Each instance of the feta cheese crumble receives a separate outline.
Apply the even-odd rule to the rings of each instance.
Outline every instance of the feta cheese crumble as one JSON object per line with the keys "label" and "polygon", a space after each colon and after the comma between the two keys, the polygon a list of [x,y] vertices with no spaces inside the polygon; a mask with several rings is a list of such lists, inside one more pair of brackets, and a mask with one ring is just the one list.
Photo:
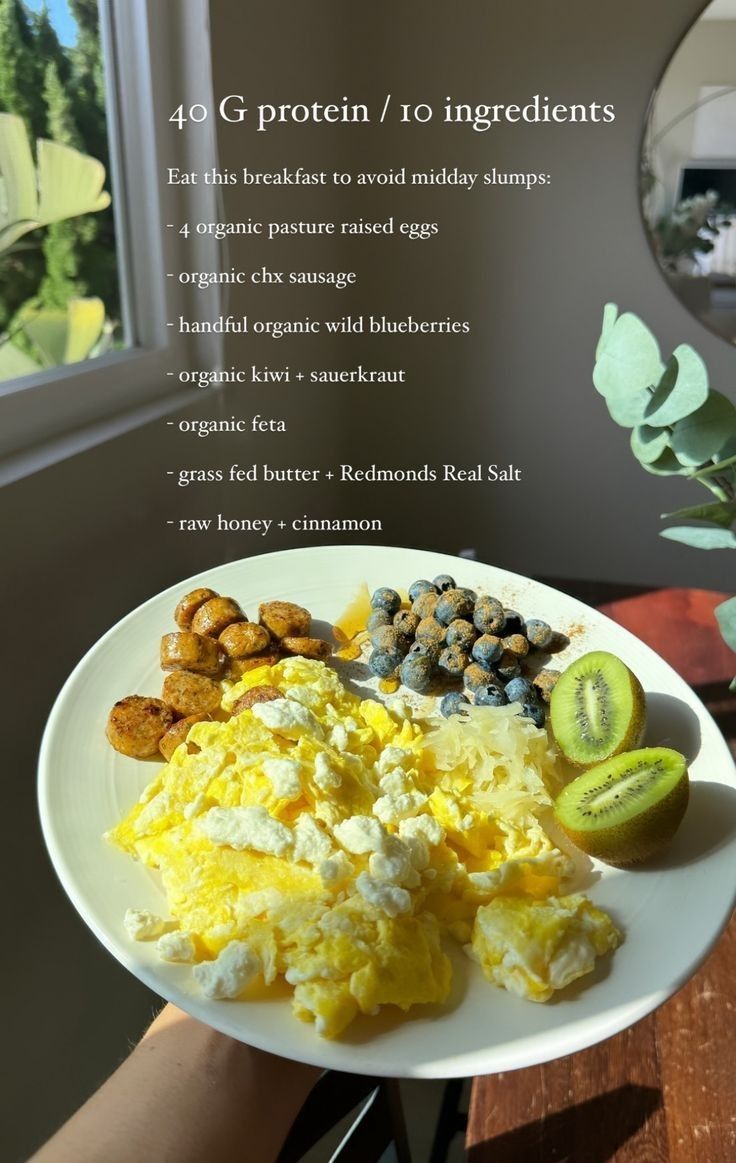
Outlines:
{"label": "feta cheese crumble", "polygon": [[165,933],[157,940],[156,950],[159,957],[166,962],[189,963],[194,961],[196,956],[196,945],[190,932],[174,931]]}
{"label": "feta cheese crumble", "polygon": [[298,818],[294,827],[294,844],[293,859],[316,865],[329,858],[334,850],[333,844],[330,838],[320,827],[309,813],[303,812]]}
{"label": "feta cheese crumble", "polygon": [[267,758],[262,761],[262,770],[272,784],[273,790],[277,798],[292,801],[298,799],[302,793],[302,788],[300,776],[302,771],[302,763],[286,758]]}
{"label": "feta cheese crumble", "polygon": [[390,917],[396,917],[397,915],[410,912],[412,899],[410,893],[405,889],[394,884],[376,879],[363,871],[356,879],[356,886],[361,897],[367,902]]}
{"label": "feta cheese crumble", "polygon": [[355,815],[335,825],[333,829],[334,836],[345,850],[356,855],[365,854],[382,850],[385,844],[387,834],[385,829],[379,821],[369,816],[361,815]]}
{"label": "feta cheese crumble", "polygon": [[130,908],[125,911],[123,923],[125,930],[130,938],[137,941],[144,941],[156,938],[163,934],[167,926],[167,922],[163,918],[148,911]]}
{"label": "feta cheese crumble", "polygon": [[198,827],[214,844],[231,847],[237,850],[250,849],[277,856],[284,856],[294,847],[294,837],[291,829],[274,818],[261,806],[227,808],[212,808],[198,822]]}
{"label": "feta cheese crumble", "polygon": [[215,1000],[237,998],[260,971],[261,965],[259,958],[246,942],[236,940],[229,943],[213,961],[205,961],[194,965],[192,972],[203,993],[207,998]]}
{"label": "feta cheese crumble", "polygon": [[297,740],[303,736],[309,735],[317,739],[323,739],[323,729],[311,710],[297,702],[285,698],[256,704],[252,708],[252,714],[265,726],[274,733],[288,739]]}

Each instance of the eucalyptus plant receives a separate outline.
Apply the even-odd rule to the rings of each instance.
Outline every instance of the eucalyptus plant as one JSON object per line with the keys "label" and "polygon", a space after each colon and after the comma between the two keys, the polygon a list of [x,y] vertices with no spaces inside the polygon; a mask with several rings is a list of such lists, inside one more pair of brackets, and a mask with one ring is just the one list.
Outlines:
{"label": "eucalyptus plant", "polygon": [[[604,309],[602,332],[597,346],[593,383],[605,400],[613,421],[629,430],[632,451],[644,470],[656,475],[680,475],[707,488],[715,499],[664,514],[662,518],[692,521],[702,524],[671,525],[661,531],[663,537],[700,549],[736,549],[736,407],[728,397],[710,387],[706,366],[696,351],[687,344],[679,345],[665,362],[662,358],[657,340],[642,320],[632,313],[619,314],[617,305],[610,303]],[[717,606],[715,613],[725,642],[736,652],[736,596]],[[736,677],[730,687],[736,691]]]}

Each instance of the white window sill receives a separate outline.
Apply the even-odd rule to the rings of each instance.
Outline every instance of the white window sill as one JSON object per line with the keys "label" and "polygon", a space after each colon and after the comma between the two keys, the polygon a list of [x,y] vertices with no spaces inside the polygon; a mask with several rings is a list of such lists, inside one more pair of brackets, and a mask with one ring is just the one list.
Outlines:
{"label": "white window sill", "polygon": [[[189,389],[164,396],[142,405],[73,430],[62,436],[53,438],[5,458],[0,463],[0,487],[16,482],[26,477],[49,468],[67,458],[84,452],[142,426],[200,402],[202,398],[202,389]],[[208,389],[209,396],[214,389]]]}

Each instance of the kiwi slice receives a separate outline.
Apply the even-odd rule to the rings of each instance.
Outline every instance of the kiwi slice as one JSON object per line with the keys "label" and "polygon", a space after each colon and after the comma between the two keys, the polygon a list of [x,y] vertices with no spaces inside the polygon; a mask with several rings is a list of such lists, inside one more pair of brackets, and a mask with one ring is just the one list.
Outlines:
{"label": "kiwi slice", "polygon": [[638,746],[642,740],[646,719],[645,695],[639,681],[630,669],[615,655],[602,651],[586,653],[565,670],[554,687],[550,701],[550,722],[555,739],[563,755],[574,765],[585,768]]}
{"label": "kiwi slice", "polygon": [[594,767],[575,778],[557,797],[554,807],[555,817],[575,845],[590,856],[620,867],[640,862],[655,854],[671,840],[683,817],[688,803],[689,783],[685,757],[669,748],[646,748],[618,755]]}

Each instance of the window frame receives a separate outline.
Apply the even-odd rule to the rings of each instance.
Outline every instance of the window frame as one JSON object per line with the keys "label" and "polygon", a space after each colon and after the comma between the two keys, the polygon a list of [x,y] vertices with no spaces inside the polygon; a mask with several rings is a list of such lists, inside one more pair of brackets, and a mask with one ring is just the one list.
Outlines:
{"label": "window frame", "polygon": [[[219,186],[167,184],[168,166],[200,171],[218,164],[209,33],[209,0],[187,0],[186,5],[158,0],[99,0],[111,161],[107,182],[115,209],[123,324],[129,347],[92,360],[39,372],[0,384],[0,481],[12,480],[201,397],[201,389],[182,388],[176,373],[182,369],[222,368],[223,344],[220,335],[179,334],[178,316],[192,320],[215,319],[222,310],[223,295],[217,285],[202,293],[175,278],[180,270],[218,270],[222,247],[211,235],[182,237],[177,232],[184,222],[221,220]],[[181,132],[168,119],[180,104],[204,104],[211,111],[208,119]]]}

